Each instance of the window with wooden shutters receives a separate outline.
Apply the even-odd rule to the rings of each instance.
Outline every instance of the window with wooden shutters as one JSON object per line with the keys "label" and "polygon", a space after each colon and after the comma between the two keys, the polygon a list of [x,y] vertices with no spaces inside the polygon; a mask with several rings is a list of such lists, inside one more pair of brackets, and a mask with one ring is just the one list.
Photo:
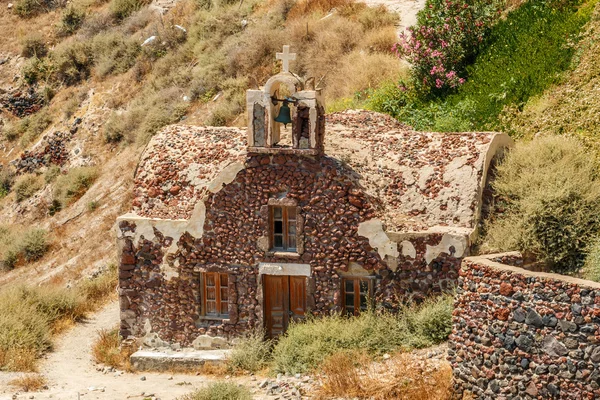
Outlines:
{"label": "window with wooden shutters", "polygon": [[270,238],[272,250],[279,251],[288,251],[293,252],[297,251],[297,207],[279,206],[270,206]]}
{"label": "window with wooden shutters", "polygon": [[228,307],[229,303],[228,294],[228,276],[226,273],[206,272],[202,274],[203,300],[203,315],[207,317],[223,318],[227,318],[229,314]]}
{"label": "window with wooden shutters", "polygon": [[373,280],[368,278],[344,278],[342,282],[343,286],[344,311],[349,315],[357,315],[362,311],[367,310],[369,301],[372,297],[373,287]]}

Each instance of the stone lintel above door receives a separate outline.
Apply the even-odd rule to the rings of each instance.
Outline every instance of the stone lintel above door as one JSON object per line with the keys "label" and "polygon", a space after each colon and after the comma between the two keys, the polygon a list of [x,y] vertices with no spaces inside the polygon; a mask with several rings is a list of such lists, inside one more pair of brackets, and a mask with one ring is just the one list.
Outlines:
{"label": "stone lintel above door", "polygon": [[311,277],[311,269],[310,264],[282,263],[259,263],[259,275],[277,275],[298,276],[302,276]]}

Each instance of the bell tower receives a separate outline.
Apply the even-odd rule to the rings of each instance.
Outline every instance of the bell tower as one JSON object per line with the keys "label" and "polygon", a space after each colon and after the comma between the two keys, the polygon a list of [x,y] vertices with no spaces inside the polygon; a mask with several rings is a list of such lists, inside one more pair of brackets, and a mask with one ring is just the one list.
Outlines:
{"label": "bell tower", "polygon": [[[278,74],[271,77],[260,90],[247,90],[248,140],[248,153],[266,153],[270,154],[279,153],[316,155],[323,153],[325,117],[324,106],[321,89],[306,89],[306,82],[293,73],[289,71],[289,62],[296,59],[296,53],[290,53],[290,46],[284,45],[282,53],[276,53],[276,59],[282,60],[282,71]],[[282,128],[285,134],[291,135],[291,144],[285,145],[282,140]]]}

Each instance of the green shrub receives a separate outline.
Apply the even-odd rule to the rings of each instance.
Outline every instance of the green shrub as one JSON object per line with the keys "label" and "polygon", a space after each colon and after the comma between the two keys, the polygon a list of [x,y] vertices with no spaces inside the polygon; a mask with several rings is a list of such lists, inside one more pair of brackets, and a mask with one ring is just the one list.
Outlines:
{"label": "green shrub", "polygon": [[129,16],[134,12],[139,10],[145,5],[149,4],[149,0],[111,0],[110,5],[110,10],[115,19],[122,20]]}
{"label": "green shrub", "polygon": [[273,367],[277,372],[292,373],[306,372],[318,368],[325,358],[339,351],[362,349],[373,355],[379,355],[401,349],[405,350],[430,346],[446,339],[451,329],[451,320],[452,304],[450,298],[443,297],[425,303],[424,305],[405,308],[398,315],[387,312],[378,312],[371,310],[362,313],[357,317],[330,316],[319,318],[310,318],[305,322],[290,325],[286,334],[278,342],[273,350]]}
{"label": "green shrub", "polygon": [[228,358],[228,362],[229,366],[236,370],[242,370],[252,372],[257,372],[267,367],[270,360],[270,356],[272,345],[271,340],[265,340],[265,333],[261,330],[255,330],[242,339],[234,347]]}
{"label": "green shrub", "polygon": [[16,197],[16,201],[20,202],[33,196],[43,185],[41,177],[34,174],[26,174],[19,177],[16,181],[14,185],[14,190]]}
{"label": "green shrub", "polygon": [[179,400],[252,400],[252,395],[248,389],[232,382],[216,382],[214,383],[209,383],[206,387],[199,389],[194,392],[179,398]]}
{"label": "green shrub", "polygon": [[95,181],[99,174],[96,167],[78,167],[69,170],[67,174],[61,175],[57,178],[53,191],[54,199],[59,201],[62,209],[76,201],[88,190]]}
{"label": "green shrub", "polygon": [[20,141],[22,146],[25,147],[36,139],[50,126],[53,121],[53,119],[47,107],[45,107],[36,113],[21,120],[19,128],[21,140]]}
{"label": "green shrub", "polygon": [[35,261],[43,257],[49,248],[49,245],[46,231],[42,229],[35,229],[35,228],[25,232],[21,240],[20,247],[24,257],[27,262]]}
{"label": "green shrub", "polygon": [[25,63],[23,67],[21,72],[24,80],[27,84],[33,85],[41,81],[46,81],[51,74],[53,68],[50,61],[47,58],[41,59],[37,57],[33,57]]}
{"label": "green shrub", "polygon": [[48,51],[46,44],[42,37],[38,35],[32,35],[34,36],[29,36],[24,40],[21,51],[21,55],[28,58],[33,57],[42,58],[47,55]]}
{"label": "green shrub", "polygon": [[46,12],[53,8],[53,0],[18,0],[14,5],[14,12],[19,16],[23,18],[27,18],[32,17],[40,13]]}
{"label": "green shrub", "polygon": [[9,194],[14,183],[15,177],[14,172],[5,167],[0,168],[0,198],[2,198]]}
{"label": "green shrub", "polygon": [[44,230],[35,228],[23,231],[14,227],[0,225],[0,260],[3,265],[3,269],[8,270],[13,269],[20,260],[24,262],[33,262],[43,257],[49,249],[48,233]]}
{"label": "green shrub", "polygon": [[[448,86],[445,82],[437,92],[438,97],[432,99],[420,90],[422,83],[415,78],[410,82],[401,82],[397,85],[389,84],[373,92],[369,108],[389,114],[419,130],[461,131],[466,130],[501,130],[506,126],[497,118],[506,110],[515,109],[520,110],[527,101],[563,79],[562,73],[570,68],[581,31],[590,19],[590,6],[582,13],[579,8],[580,1],[550,1],[540,2],[529,0],[511,12],[492,27],[477,51],[477,57],[460,57],[466,80],[453,95],[447,93]],[[420,76],[431,70],[432,66],[422,67],[413,73]],[[441,13],[433,19],[445,16]]]}
{"label": "green shrub", "polygon": [[67,36],[71,35],[77,31],[82,25],[84,21],[85,17],[85,12],[73,6],[69,6],[68,8],[64,10],[62,15],[60,24],[57,27],[57,31],[60,36]]}
{"label": "green shrub", "polygon": [[141,48],[137,40],[116,32],[111,32],[97,35],[93,38],[92,47],[96,66],[95,71],[98,76],[104,77],[110,74],[116,74],[126,72],[135,64],[137,57],[140,52]]}
{"label": "green shrub", "polygon": [[519,143],[497,167],[497,178],[492,184],[501,203],[495,208],[504,212],[492,214],[487,224],[487,233],[484,239],[483,251],[519,250],[531,254],[551,268],[560,272],[572,271],[580,268],[584,263],[587,245],[600,229],[600,182],[598,178],[598,164],[594,154],[584,147],[578,139],[549,136],[536,139],[528,143]]}
{"label": "green shrub", "polygon": [[91,69],[93,65],[93,55],[92,48],[88,42],[82,41],[73,41],[62,42],[58,45],[51,55],[52,65],[52,78],[57,81],[65,83],[67,85],[75,85],[86,79],[90,76]]}

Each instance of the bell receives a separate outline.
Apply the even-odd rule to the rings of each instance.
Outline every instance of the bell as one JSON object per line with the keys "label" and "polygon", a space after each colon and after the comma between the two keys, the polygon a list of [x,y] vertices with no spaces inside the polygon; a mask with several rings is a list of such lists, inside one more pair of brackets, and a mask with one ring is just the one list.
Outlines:
{"label": "bell", "polygon": [[280,109],[279,114],[274,120],[279,123],[283,123],[285,128],[287,128],[287,124],[292,122],[290,109],[287,101],[284,101]]}

